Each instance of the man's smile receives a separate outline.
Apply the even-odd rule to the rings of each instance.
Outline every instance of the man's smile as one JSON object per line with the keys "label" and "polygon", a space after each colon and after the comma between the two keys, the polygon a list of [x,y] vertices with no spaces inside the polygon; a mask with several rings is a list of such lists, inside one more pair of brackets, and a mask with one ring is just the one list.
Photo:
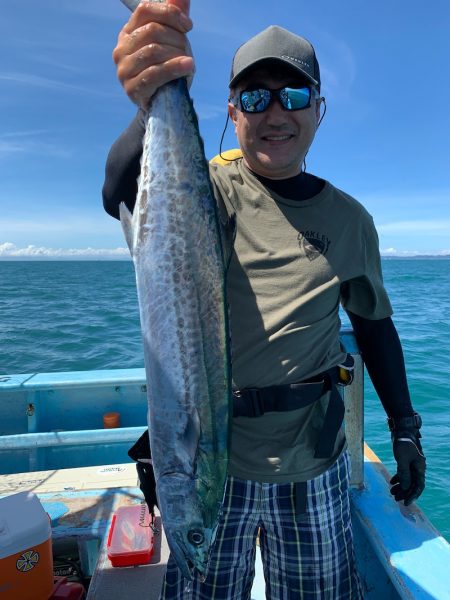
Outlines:
{"label": "man's smile", "polygon": [[293,138],[295,136],[292,134],[286,134],[282,135],[265,135],[261,138],[265,141],[279,143],[277,142],[282,142],[287,141]]}

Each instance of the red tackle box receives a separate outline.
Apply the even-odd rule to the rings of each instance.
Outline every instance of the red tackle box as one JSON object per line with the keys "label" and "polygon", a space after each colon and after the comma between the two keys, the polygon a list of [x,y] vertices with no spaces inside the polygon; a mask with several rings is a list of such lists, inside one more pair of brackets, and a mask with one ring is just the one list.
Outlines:
{"label": "red tackle box", "polygon": [[154,547],[153,530],[150,525],[151,521],[147,505],[144,503],[134,505],[119,507],[113,516],[108,538],[107,547],[108,557],[114,567],[121,567],[142,565],[150,563]]}

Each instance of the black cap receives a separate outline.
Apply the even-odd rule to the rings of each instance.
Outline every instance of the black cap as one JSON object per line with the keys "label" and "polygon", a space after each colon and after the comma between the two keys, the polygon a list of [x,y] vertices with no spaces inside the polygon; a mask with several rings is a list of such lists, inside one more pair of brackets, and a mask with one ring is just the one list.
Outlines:
{"label": "black cap", "polygon": [[314,84],[320,86],[320,70],[313,46],[304,38],[296,35],[285,29],[278,26],[270,26],[239,47],[234,56],[231,71],[229,87],[234,87],[238,80],[254,67],[265,62],[277,62],[291,67]]}

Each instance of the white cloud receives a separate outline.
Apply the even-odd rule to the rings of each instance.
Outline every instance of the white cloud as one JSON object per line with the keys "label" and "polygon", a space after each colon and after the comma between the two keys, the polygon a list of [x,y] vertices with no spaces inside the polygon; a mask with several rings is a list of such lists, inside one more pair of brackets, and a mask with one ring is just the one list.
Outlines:
{"label": "white cloud", "polygon": [[440,257],[444,256],[446,257],[450,257],[450,249],[446,250],[435,251],[431,251],[405,250],[400,250],[393,247],[388,247],[390,248],[381,249],[380,252],[383,257],[404,257],[425,256],[423,255]]}
{"label": "white cloud", "polygon": [[[25,247],[21,247],[9,242],[0,244],[0,260],[15,259],[39,259],[66,260],[70,259],[75,260],[89,259],[94,260],[125,260],[130,259],[129,249],[124,247],[110,248],[51,248],[43,246],[29,245]],[[427,254],[429,253],[423,252],[406,250],[404,251],[391,247],[380,250],[383,257],[412,257]],[[428,254],[435,256],[450,256],[450,249]]]}
{"label": "white cloud", "polygon": [[200,122],[208,120],[213,120],[219,117],[222,117],[225,124],[227,112],[227,103],[225,102],[221,105],[206,105],[208,104],[194,102],[194,108],[195,108]]}
{"label": "white cloud", "polygon": [[41,156],[44,155],[56,157],[67,157],[71,155],[68,149],[46,141],[42,141],[43,136],[50,133],[45,130],[33,130],[29,131],[19,131],[0,134],[0,157],[5,157],[10,158],[11,154],[24,153],[28,154],[30,153]]}
{"label": "white cloud", "polygon": [[55,91],[65,92],[67,91],[74,92],[74,91],[92,95],[111,98],[117,95],[104,91],[98,88],[76,85],[37,75],[21,72],[4,72],[0,74],[0,81],[4,81],[13,84],[24,85],[28,87],[35,87],[43,89],[49,89]]}
{"label": "white cloud", "polygon": [[72,258],[73,259],[130,259],[129,249],[122,247],[101,249],[97,248],[50,248],[42,246],[29,245],[26,247],[19,247],[12,243],[8,242],[0,244],[0,259],[15,258],[64,259]]}
{"label": "white cloud", "polygon": [[396,249],[397,248],[389,247],[391,248],[381,249],[380,252],[382,256],[390,256],[403,257],[416,256],[422,253],[415,251],[410,251],[408,250],[404,251]]}

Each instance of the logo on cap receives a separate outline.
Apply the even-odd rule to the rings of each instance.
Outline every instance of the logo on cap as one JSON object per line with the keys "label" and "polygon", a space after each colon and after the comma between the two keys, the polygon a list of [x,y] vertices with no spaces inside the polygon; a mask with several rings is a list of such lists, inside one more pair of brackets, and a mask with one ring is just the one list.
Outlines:
{"label": "logo on cap", "polygon": [[290,60],[300,64],[308,68],[309,69],[311,68],[310,64],[300,59],[287,55],[282,55],[281,58]]}

